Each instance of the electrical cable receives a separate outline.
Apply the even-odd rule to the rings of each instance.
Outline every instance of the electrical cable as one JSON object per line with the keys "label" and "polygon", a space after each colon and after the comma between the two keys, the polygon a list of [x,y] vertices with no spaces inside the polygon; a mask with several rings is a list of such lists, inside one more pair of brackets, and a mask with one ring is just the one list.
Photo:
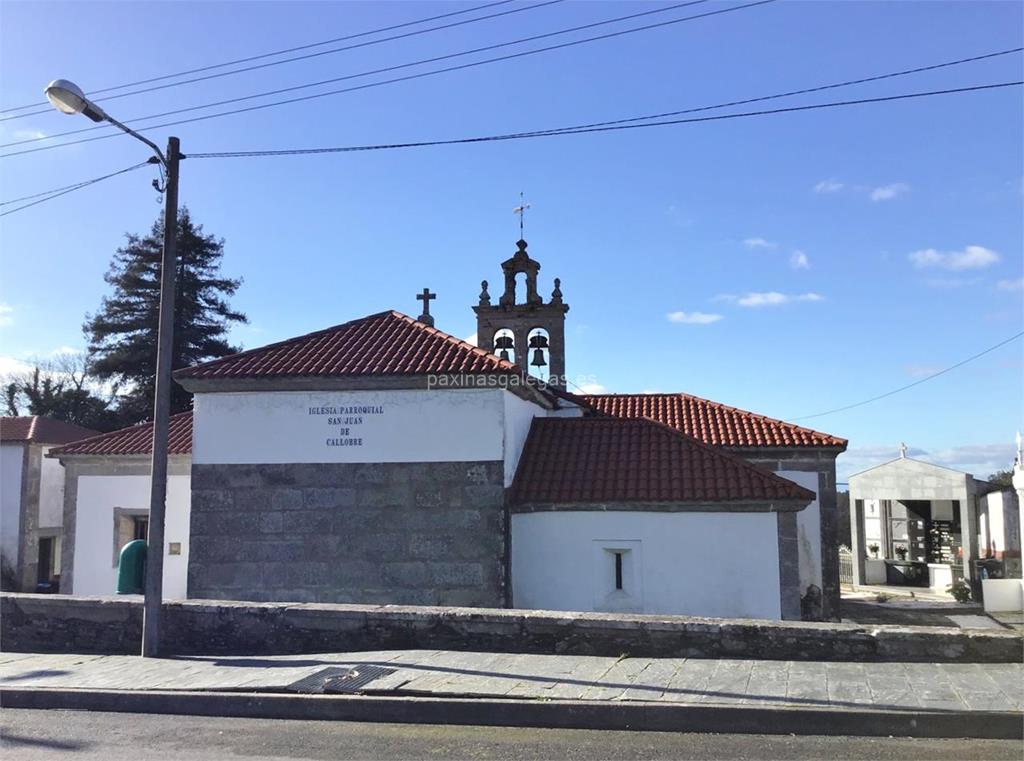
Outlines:
{"label": "electrical cable", "polygon": [[[423,18],[416,20],[316,42],[205,66],[90,91],[87,96],[91,97],[99,94],[202,72],[275,56],[372,35],[464,14],[508,4],[515,0],[500,0],[490,3],[435,16]],[[0,114],[48,105],[47,101],[43,101],[0,110]]]}
{"label": "electrical cable", "polygon": [[[778,0],[758,0],[746,4],[670,20],[582,39],[443,68],[346,88],[211,114],[193,118],[151,125],[140,125],[136,129],[153,129],[243,113],[396,83],[523,57],[667,26],[674,24],[772,3]],[[131,120],[127,123],[208,108],[218,105],[267,96],[271,94],[321,85],[327,82],[368,75],[363,73],[290,88],[181,109]],[[20,155],[120,136],[122,132],[65,142],[54,145],[1,154],[0,158]],[[8,146],[96,130],[103,126],[84,128],[41,138],[6,144]],[[370,73],[376,73],[424,63],[420,61]],[[515,41],[476,50],[471,52],[519,43]],[[563,30],[540,36],[549,36],[575,30]],[[441,57],[450,59],[467,53],[459,53]],[[610,20],[602,23],[612,23],[617,20]]]}
{"label": "electrical cable", "polygon": [[[537,9],[564,2],[566,0],[546,0],[532,5],[526,5],[488,15],[446,24],[346,46],[275,61],[164,84],[109,96],[96,101],[105,102],[121,98],[219,78],[313,58],[370,46],[452,28],[508,15]],[[52,113],[52,108],[43,108],[36,111],[4,117],[0,117],[0,122],[24,118],[35,115]],[[650,13],[663,12],[668,9],[655,10]],[[702,3],[708,0],[697,0]]]}
{"label": "electrical cable", "polygon": [[852,409],[883,399],[921,384],[945,374],[985,355],[1023,336],[1024,330],[953,365],[906,385],[890,391],[856,403],[814,414],[788,418],[792,421],[803,420],[825,416]]}
{"label": "electrical cable", "polygon": [[931,96],[962,93],[1024,85],[1024,80],[971,86],[966,87],[824,103],[765,110],[633,124],[614,124],[610,126],[588,127],[572,127],[497,135],[465,138],[399,143],[319,148],[226,152],[189,152],[189,158],[232,158],[339,153],[439,146],[446,145],[493,142],[540,137],[550,137],[603,132],[725,120],[875,103],[913,99]]}
{"label": "electrical cable", "polygon": [[6,216],[64,195],[125,173],[133,171],[153,163],[156,159],[144,161],[114,172],[98,177],[71,185],[16,199],[5,201],[0,205],[6,205],[29,199],[38,199],[31,202],[15,208],[0,212],[0,217]]}

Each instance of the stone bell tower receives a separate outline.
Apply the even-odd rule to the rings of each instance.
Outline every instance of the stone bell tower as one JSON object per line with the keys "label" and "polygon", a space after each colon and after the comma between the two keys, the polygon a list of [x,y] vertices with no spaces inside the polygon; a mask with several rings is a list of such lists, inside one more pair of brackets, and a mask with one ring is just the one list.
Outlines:
{"label": "stone bell tower", "polygon": [[[516,364],[528,371],[532,367],[537,370],[546,365],[549,371],[550,385],[565,389],[565,353],[564,322],[569,306],[563,302],[559,278],[554,278],[554,289],[547,304],[538,293],[537,278],[541,265],[527,254],[527,241],[520,239],[517,243],[518,250],[512,257],[502,263],[504,290],[496,305],[492,305],[487,281],[483,281],[478,305],[473,308],[477,316],[477,338],[479,347],[508,358],[510,349],[514,354]],[[521,302],[516,297],[516,276],[525,273],[525,293]]]}

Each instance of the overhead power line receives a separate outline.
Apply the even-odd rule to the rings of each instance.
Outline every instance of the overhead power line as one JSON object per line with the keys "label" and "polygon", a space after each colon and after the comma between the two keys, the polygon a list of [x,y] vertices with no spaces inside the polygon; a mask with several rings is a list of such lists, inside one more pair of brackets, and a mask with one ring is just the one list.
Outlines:
{"label": "overhead power line", "polygon": [[[257,64],[224,72],[220,72],[144,88],[97,99],[99,103],[117,99],[200,82],[295,62],[412,37],[523,12],[562,3],[566,0],[546,0],[534,4],[519,6],[511,9],[491,14],[382,38],[265,63]],[[29,117],[35,115],[52,113],[52,109],[47,107],[42,109],[0,118],[0,122]],[[651,12],[663,12],[669,9],[659,9]],[[696,0],[703,3],[708,0]]]}
{"label": "overhead power line", "polygon": [[[778,109],[633,124],[612,123],[607,126],[589,126],[578,128],[573,127],[481,137],[389,144],[300,149],[230,152],[189,153],[189,157],[194,159],[211,158],[240,158],[337,153],[503,141],[508,140],[581,134],[732,119],[899,100],[937,95],[960,93],[1024,85],[1024,81],[1018,81],[960,88],[863,99],[797,106]],[[2,202],[0,206],[34,198],[45,197],[23,206],[0,213],[1,217],[145,165],[149,160],[117,172],[73,185]]]}
{"label": "overhead power line", "polygon": [[[773,3],[778,0],[757,0],[746,4],[660,22],[553,45],[385,80],[278,101],[191,118],[156,124],[138,125],[137,122],[267,96],[278,93],[318,86],[332,82],[419,65],[431,61],[452,58],[527,41],[620,21],[628,17],[619,18],[499,44],[473,50],[348,76],[196,106],[130,120],[129,124],[138,129],[153,129],[200,121],[317,99],[334,95],[417,79],[523,57],[668,26],[675,24]],[[122,136],[121,131],[109,134],[2,154],[0,158],[21,155],[104,139]],[[41,138],[46,139],[92,131],[100,127],[92,127]],[[0,147],[13,146],[14,142]],[[701,3],[707,0],[694,0]]]}
{"label": "overhead power line", "polygon": [[829,415],[863,406],[909,389],[943,375],[983,356],[1015,340],[1024,336],[1024,330],[971,356],[953,365],[904,386],[856,403],[814,414],[791,418],[792,421],[805,420]]}
{"label": "overhead power line", "polygon": [[[417,25],[503,5],[513,2],[515,0],[500,0],[444,14],[433,16],[344,36],[332,38],[320,41],[232,60],[122,84],[89,91],[87,95],[91,97],[96,95],[121,89],[143,85],[221,68],[313,48]],[[14,112],[49,105],[44,101],[0,110],[0,114]]]}
{"label": "overhead power line", "polygon": [[70,185],[15,199],[2,202],[0,206],[4,206],[31,199],[38,199],[17,207],[0,212],[0,217],[6,216],[64,195],[76,191],[119,175],[133,171],[153,163],[156,159],[150,159],[111,173]]}
{"label": "overhead power line", "polygon": [[[501,141],[615,131],[743,118],[903,100],[995,89],[1024,85],[1024,80],[956,88],[806,105],[764,110],[638,123],[612,123],[607,126],[581,126],[476,137],[397,143],[318,148],[228,152],[189,152],[189,158],[230,158],[318,154],[386,150]],[[650,117],[636,117],[643,120]]]}

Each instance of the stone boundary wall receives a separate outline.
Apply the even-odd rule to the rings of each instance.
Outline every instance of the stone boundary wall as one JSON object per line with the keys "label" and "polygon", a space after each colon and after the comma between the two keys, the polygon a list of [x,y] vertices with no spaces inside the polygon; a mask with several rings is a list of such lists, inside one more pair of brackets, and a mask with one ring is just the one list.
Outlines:
{"label": "stone boundary wall", "polygon": [[[793,622],[497,609],[205,601],[167,602],[162,623],[169,653],[184,655],[249,655],[316,653],[387,649],[431,649],[649,657],[717,657],[795,660],[917,662],[1022,662],[1024,638],[1012,631]],[[98,598],[6,593],[0,596],[0,649],[9,652],[139,653],[141,637],[142,605],[140,598]]]}

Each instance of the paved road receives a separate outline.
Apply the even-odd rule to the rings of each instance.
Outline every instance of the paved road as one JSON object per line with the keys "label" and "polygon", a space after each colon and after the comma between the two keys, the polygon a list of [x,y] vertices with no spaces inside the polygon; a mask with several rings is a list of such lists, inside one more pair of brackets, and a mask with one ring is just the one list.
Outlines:
{"label": "paved road", "polygon": [[61,759],[117,761],[197,761],[201,759],[388,759],[484,759],[495,761],[530,759],[561,759],[589,761],[604,759],[862,759],[873,761],[925,759],[929,761],[984,759],[994,761],[1022,758],[1022,743],[1015,741],[687,734],[643,732],[519,729],[481,727],[287,721],[8,709],[0,713],[0,749],[5,758],[27,761]]}

